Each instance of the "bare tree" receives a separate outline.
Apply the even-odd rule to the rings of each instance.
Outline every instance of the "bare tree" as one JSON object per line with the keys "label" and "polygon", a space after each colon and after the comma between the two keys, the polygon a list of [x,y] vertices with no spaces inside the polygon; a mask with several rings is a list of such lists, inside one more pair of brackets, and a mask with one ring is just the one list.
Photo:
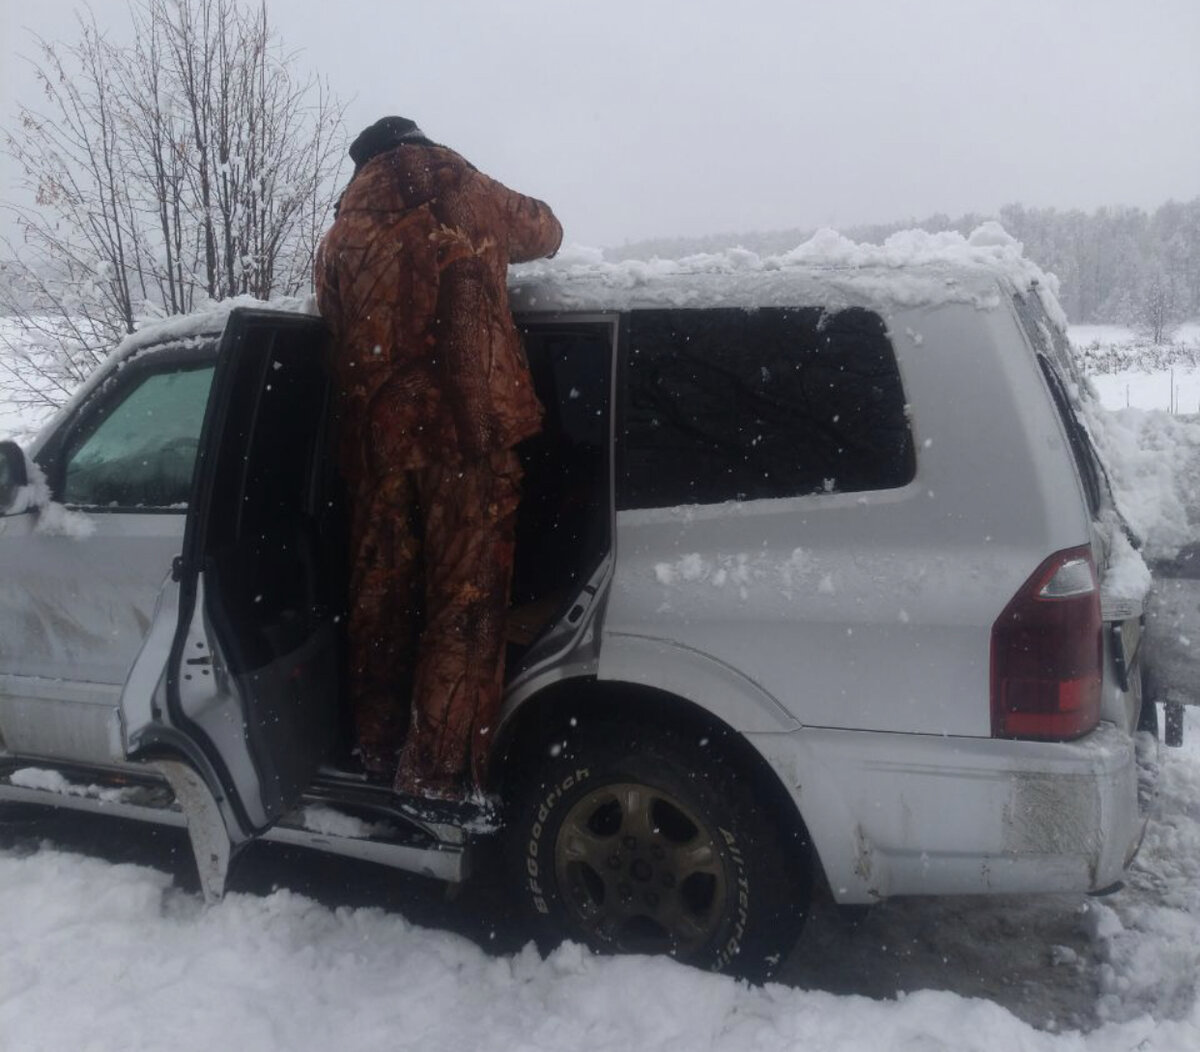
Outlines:
{"label": "bare tree", "polygon": [[284,49],[268,22],[265,4],[249,9],[237,0],[134,0],[129,6],[134,43],[119,47],[106,38],[92,13],[80,18],[80,37],[74,45],[38,41],[37,73],[44,97],[39,107],[21,106],[17,127],[5,136],[6,149],[18,162],[33,204],[13,205],[20,237],[0,262],[9,278],[0,287],[0,311],[13,319],[0,338],[0,389],[19,404],[59,404],[123,334],[133,332],[141,318],[188,312],[209,301],[246,293],[261,299],[307,290],[315,246],[333,201],[344,140],[341,105],[318,76],[296,76],[297,57]]}
{"label": "bare tree", "polygon": [[1179,321],[1175,283],[1160,265],[1153,266],[1139,289],[1134,308],[1134,322],[1137,329],[1150,337],[1156,346],[1170,340]]}

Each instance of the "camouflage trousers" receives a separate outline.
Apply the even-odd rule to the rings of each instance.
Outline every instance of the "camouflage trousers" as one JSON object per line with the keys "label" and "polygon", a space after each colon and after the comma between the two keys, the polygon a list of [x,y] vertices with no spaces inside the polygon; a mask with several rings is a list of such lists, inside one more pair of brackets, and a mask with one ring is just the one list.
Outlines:
{"label": "camouflage trousers", "polygon": [[506,621],[514,553],[521,470],[517,455],[508,449],[467,465],[413,469],[351,483],[351,555],[349,637],[349,683],[361,748],[370,767],[390,766],[402,742],[394,783],[397,791],[451,797],[483,784],[502,693]]}

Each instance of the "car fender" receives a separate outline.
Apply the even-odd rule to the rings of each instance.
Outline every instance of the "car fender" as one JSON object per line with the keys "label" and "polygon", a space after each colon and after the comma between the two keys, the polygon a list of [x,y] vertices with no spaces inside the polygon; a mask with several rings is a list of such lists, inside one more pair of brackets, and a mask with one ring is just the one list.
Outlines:
{"label": "car fender", "polygon": [[653,688],[689,700],[740,733],[767,733],[795,730],[801,725],[778,700],[739,670],[700,651],[670,640],[633,634],[606,632],[603,638],[597,673],[599,680],[621,681]]}

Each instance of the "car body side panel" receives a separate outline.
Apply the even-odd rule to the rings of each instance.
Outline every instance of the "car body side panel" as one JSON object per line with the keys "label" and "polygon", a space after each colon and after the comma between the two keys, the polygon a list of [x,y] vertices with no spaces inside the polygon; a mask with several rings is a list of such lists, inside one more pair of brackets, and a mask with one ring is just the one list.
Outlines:
{"label": "car body side panel", "polygon": [[[990,635],[995,620],[1022,583],[1050,553],[1089,542],[1089,526],[1068,452],[1031,353],[1009,312],[956,305],[887,318],[909,402],[918,461],[916,479],[901,489],[688,507],[622,511],[617,516],[617,564],[605,623],[606,638],[658,640],[663,647],[699,653],[745,674],[804,726],[982,736],[990,735]],[[637,681],[666,674],[648,669]]]}
{"label": "car body side panel", "polygon": [[737,731],[771,732],[791,729],[799,725],[794,717],[776,700],[743,672],[712,657],[707,653],[656,637],[641,636],[605,630],[598,671],[598,679],[651,687],[675,696],[692,700]]}
{"label": "car body side panel", "polygon": [[76,537],[40,533],[35,529],[37,512],[22,516],[0,535],[0,572],[6,584],[0,595],[0,672],[119,685],[123,682],[149,628],[162,582],[181,546],[184,514],[84,513],[92,529],[90,536]]}
{"label": "car body side panel", "polygon": [[102,684],[76,683],[32,677],[0,676],[0,747],[15,755],[45,757],[90,765],[107,766],[117,764],[122,749],[122,731],[119,705],[121,688]]}
{"label": "car body side panel", "polygon": [[113,750],[112,726],[120,691],[152,621],[160,587],[182,542],[183,513],[85,513],[93,532],[88,536],[66,536],[37,532],[37,511],[0,520],[0,672],[0,732],[11,748],[83,762],[114,762],[120,758]]}

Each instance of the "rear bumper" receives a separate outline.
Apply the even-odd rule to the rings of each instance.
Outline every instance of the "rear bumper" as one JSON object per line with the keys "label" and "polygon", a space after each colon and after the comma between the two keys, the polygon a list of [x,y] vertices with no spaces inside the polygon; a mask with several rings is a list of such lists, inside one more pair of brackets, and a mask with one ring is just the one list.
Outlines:
{"label": "rear bumper", "polygon": [[[807,825],[835,898],[841,903],[864,903],[895,895],[1098,891],[1120,880],[1141,839],[1147,817],[1139,803],[1139,767],[1133,738],[1113,725],[1102,723],[1096,731],[1073,743],[1047,743],[810,729],[748,736],[773,765],[794,798]],[[1146,797],[1146,770],[1142,770],[1143,801]]]}

